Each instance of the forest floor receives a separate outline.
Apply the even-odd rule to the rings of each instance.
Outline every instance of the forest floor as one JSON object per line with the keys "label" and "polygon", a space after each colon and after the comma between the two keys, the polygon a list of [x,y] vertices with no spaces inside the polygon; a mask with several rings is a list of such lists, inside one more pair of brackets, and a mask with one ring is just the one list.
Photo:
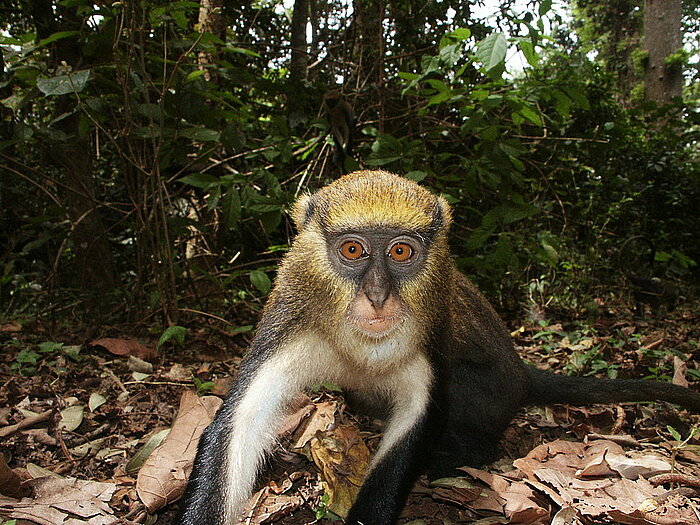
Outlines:
{"label": "forest floor", "polygon": [[[41,322],[0,323],[0,523],[52,524],[172,523],[197,436],[230,386],[250,334],[233,334],[212,326],[189,330],[182,346],[171,340],[157,348],[157,338],[140,338],[111,327],[88,335],[66,328],[49,331]],[[465,469],[463,476],[430,483],[422,477],[415,486],[399,523],[425,524],[474,523],[557,523],[695,524],[700,525],[700,440],[689,436],[697,430],[698,416],[662,403],[633,403],[610,406],[575,407],[562,405],[522,409],[502,439],[502,459],[483,470]],[[341,514],[347,509],[381,431],[380,421],[354,415],[331,385],[304,395],[279,430],[281,444],[247,512],[246,523],[330,523],[334,512]],[[683,305],[670,314],[635,317],[626,308],[610,309],[596,321],[550,321],[538,324],[510,323],[519,353],[532,364],[562,373],[660,379],[683,384],[700,380],[700,309],[697,304]],[[150,450],[163,441],[163,446],[149,457]]]}

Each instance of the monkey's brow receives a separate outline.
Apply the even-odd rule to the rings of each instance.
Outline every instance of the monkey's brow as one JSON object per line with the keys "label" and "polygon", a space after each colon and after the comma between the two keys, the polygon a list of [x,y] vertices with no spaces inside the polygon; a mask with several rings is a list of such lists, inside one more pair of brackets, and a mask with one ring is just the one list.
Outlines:
{"label": "monkey's brow", "polygon": [[419,230],[402,228],[400,226],[382,225],[374,226],[347,228],[342,228],[327,230],[328,236],[337,236],[357,234],[363,235],[372,234],[382,234],[388,236],[404,236],[415,237],[422,241],[427,241],[430,236],[430,229],[428,228]]}

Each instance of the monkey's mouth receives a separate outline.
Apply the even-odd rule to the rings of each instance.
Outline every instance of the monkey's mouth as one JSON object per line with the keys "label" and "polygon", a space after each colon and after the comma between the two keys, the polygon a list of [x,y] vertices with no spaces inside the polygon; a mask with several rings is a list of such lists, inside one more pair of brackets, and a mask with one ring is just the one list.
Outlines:
{"label": "monkey's mouth", "polygon": [[376,337],[382,336],[405,321],[402,316],[378,316],[369,318],[358,316],[347,316],[347,319],[361,331],[369,335]]}

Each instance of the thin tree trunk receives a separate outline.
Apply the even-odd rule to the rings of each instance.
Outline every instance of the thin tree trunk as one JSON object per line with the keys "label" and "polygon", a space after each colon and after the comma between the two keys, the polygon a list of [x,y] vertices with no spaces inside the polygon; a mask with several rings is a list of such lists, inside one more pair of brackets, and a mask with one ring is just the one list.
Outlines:
{"label": "thin tree trunk", "polygon": [[287,108],[290,116],[296,117],[298,113],[303,112],[303,82],[306,78],[308,62],[308,54],[306,34],[306,29],[309,11],[309,0],[295,0],[294,5],[291,26],[290,45],[291,43],[291,57],[289,69],[289,83],[287,95],[288,104]]}
{"label": "thin tree trunk", "polygon": [[[79,114],[75,108],[76,103],[73,95],[63,95],[56,99],[55,116],[69,115],[54,125],[65,134],[66,140],[54,141],[47,145],[47,153],[64,171],[65,188],[63,199],[67,215],[70,221],[72,246],[75,256],[74,273],[79,277],[78,285],[90,291],[102,294],[114,290],[116,283],[113,258],[97,202],[90,144],[88,140],[81,136],[79,128]],[[81,21],[68,7],[60,7],[54,13],[54,3],[46,0],[34,0],[27,4],[37,31],[37,38],[42,39],[57,31],[79,30]],[[52,61],[56,64],[65,63],[76,69],[86,68],[77,38],[65,38],[57,41],[50,47]]]}
{"label": "thin tree trunk", "polygon": [[667,57],[681,48],[682,42],[681,24],[682,4],[681,0],[644,0],[644,45],[648,55],[648,61],[645,74],[645,99],[661,104],[670,103],[674,97],[681,96],[683,83],[682,69],[679,65],[666,63]]}

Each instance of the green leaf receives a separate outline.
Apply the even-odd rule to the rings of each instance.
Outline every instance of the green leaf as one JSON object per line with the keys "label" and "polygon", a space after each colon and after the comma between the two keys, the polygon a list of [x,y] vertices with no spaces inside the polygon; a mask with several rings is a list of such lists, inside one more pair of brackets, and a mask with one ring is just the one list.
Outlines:
{"label": "green leaf", "polygon": [[165,343],[172,340],[174,342],[179,346],[184,346],[185,336],[187,332],[187,328],[180,326],[175,325],[167,328],[163,333],[158,341],[157,346],[159,348]]}
{"label": "green leaf", "polygon": [[552,0],[541,0],[538,13],[540,17],[545,15],[548,11],[549,12],[552,6]]}
{"label": "green leaf", "polygon": [[54,352],[62,349],[64,345],[60,343],[49,341],[38,344],[38,348],[39,352],[44,353]]}
{"label": "green leaf", "polygon": [[60,75],[50,78],[41,78],[37,79],[37,88],[43,93],[48,96],[55,96],[81,92],[85,88],[90,76],[90,69],[76,71],[65,75]]}
{"label": "green leaf", "polygon": [[242,207],[240,195],[236,187],[229,187],[221,200],[222,211],[223,215],[223,223],[226,229],[231,230],[237,225],[239,220],[240,220]]}
{"label": "green leaf", "polygon": [[40,48],[58,40],[71,37],[80,35],[80,31],[65,31],[61,32],[57,32],[52,34],[46,38],[42,39],[36,44],[36,48]]}
{"label": "green leaf", "polygon": [[270,292],[272,282],[265,272],[258,270],[254,270],[250,272],[250,279],[251,283],[261,294],[265,295]]}
{"label": "green leaf", "polygon": [[409,171],[411,172],[407,172],[404,176],[409,179],[419,182],[423,180],[427,177],[427,173],[423,171]]}
{"label": "green leaf", "polygon": [[187,175],[177,180],[180,182],[192,186],[203,189],[207,189],[214,185],[220,184],[220,179],[214,175],[202,173],[197,173],[193,174]]}
{"label": "green leaf", "polygon": [[125,469],[126,473],[132,476],[136,474],[146,460],[155,449],[164,442],[170,431],[170,429],[164,429],[152,435],[144,446],[140,448],[132,458],[126,464]]}
{"label": "green leaf", "polygon": [[530,66],[535,67],[538,65],[538,59],[539,57],[533,46],[532,42],[528,39],[519,39],[518,45],[526,60]]}
{"label": "green leaf", "polygon": [[526,119],[532,123],[537,126],[542,126],[542,122],[541,117],[539,112],[527,106],[523,106],[518,112]]}
{"label": "green leaf", "polygon": [[476,57],[483,65],[487,72],[488,71],[504,64],[507,48],[507,43],[505,34],[498,32],[489,35],[484,39],[478,43]]}
{"label": "green leaf", "polygon": [[185,80],[185,83],[188,83],[204,75],[206,71],[202,70],[195,70],[197,71],[193,71],[188,74]]}
{"label": "green leaf", "polygon": [[220,133],[217,131],[205,128],[190,128],[182,130],[181,135],[186,138],[196,141],[205,142],[212,142],[219,141]]}
{"label": "green leaf", "polygon": [[461,41],[469,39],[471,36],[471,30],[467,28],[456,28],[451,34],[450,32],[450,36],[455,38],[456,39]]}
{"label": "green leaf", "polygon": [[675,440],[680,442],[682,441],[682,437],[680,433],[674,428],[668,424],[667,429],[672,436]]}

